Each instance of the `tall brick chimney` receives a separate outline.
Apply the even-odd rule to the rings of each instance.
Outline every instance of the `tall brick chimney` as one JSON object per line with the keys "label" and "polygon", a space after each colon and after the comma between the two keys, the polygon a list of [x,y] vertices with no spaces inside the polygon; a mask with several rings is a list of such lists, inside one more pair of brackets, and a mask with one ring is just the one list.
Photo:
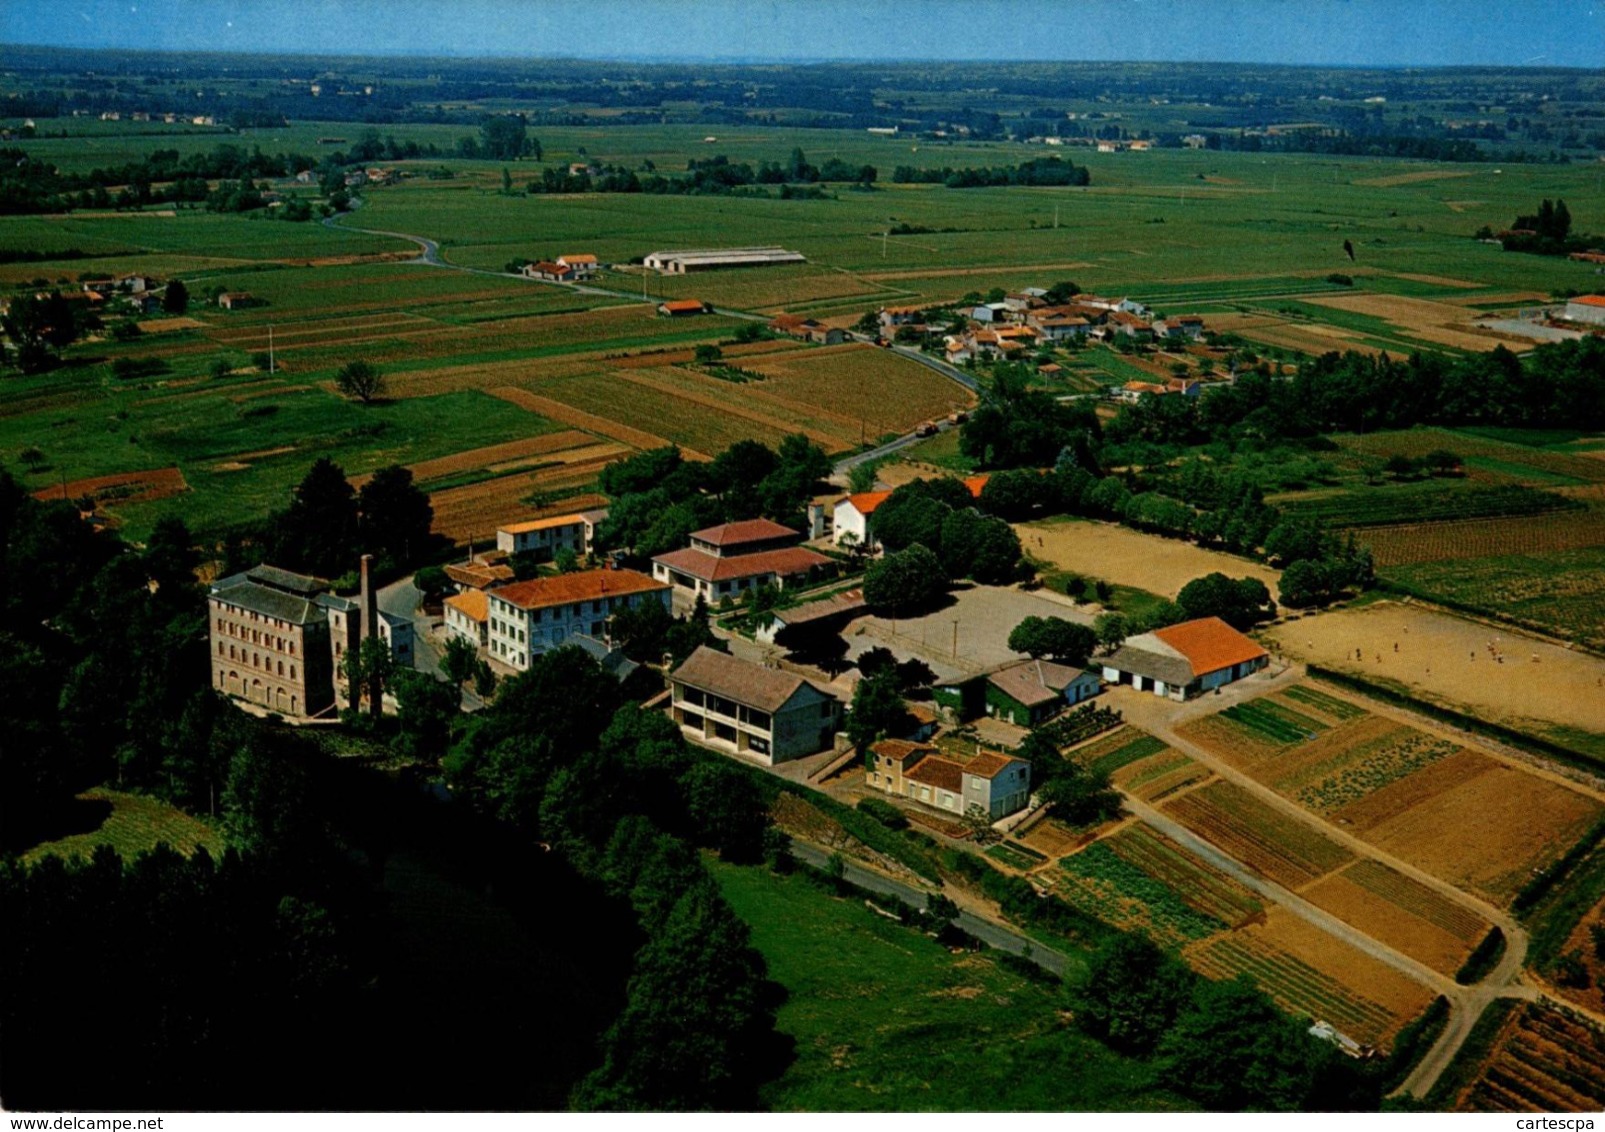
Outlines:
{"label": "tall brick chimney", "polygon": [[370,576],[373,555],[363,554],[360,563],[360,592],[361,620],[359,641],[378,635],[377,610],[377,595],[371,583]]}

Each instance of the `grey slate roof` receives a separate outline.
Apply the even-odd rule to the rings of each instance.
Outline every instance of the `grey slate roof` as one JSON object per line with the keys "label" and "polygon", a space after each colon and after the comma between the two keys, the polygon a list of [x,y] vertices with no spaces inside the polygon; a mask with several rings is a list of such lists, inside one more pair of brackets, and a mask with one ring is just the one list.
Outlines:
{"label": "grey slate roof", "polygon": [[1175,687],[1184,687],[1194,679],[1193,667],[1190,661],[1178,651],[1151,634],[1142,634],[1130,638],[1113,654],[1102,661],[1104,666],[1158,680]]}
{"label": "grey slate roof", "polygon": [[769,669],[757,664],[739,659],[703,646],[699,648],[670,675],[672,680],[772,714],[782,708],[801,688],[809,687],[823,696],[829,695],[797,675]]}
{"label": "grey slate roof", "polygon": [[325,614],[322,608],[306,598],[236,577],[213,585],[210,593],[220,600],[265,616],[300,625],[325,621]]}
{"label": "grey slate roof", "polygon": [[1014,665],[989,675],[989,682],[1020,704],[1029,707],[1053,701],[1083,673],[1081,669],[1039,660]]}
{"label": "grey slate roof", "polygon": [[246,577],[253,582],[298,595],[311,596],[325,591],[329,588],[328,583],[313,577],[299,574],[269,565],[261,565],[246,571]]}

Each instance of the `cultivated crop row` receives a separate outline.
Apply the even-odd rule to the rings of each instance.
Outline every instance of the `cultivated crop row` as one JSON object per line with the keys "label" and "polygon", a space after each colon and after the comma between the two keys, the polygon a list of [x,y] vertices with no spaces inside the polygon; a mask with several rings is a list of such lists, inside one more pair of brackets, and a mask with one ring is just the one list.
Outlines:
{"label": "cultivated crop row", "polygon": [[1376,749],[1366,752],[1356,751],[1351,758],[1327,774],[1297,790],[1295,797],[1302,804],[1323,814],[1337,810],[1455,752],[1458,748],[1453,742],[1402,727]]}
{"label": "cultivated crop row", "polygon": [[1379,567],[1387,568],[1443,561],[1463,562],[1469,559],[1515,555],[1538,555],[1605,545],[1605,509],[1596,505],[1582,511],[1555,512],[1534,516],[1471,520],[1448,523],[1417,523],[1370,528],[1364,537]]}
{"label": "cultivated crop row", "polygon": [[1179,894],[1185,902],[1202,913],[1235,929],[1263,913],[1263,905],[1249,890],[1194,857],[1147,826],[1136,824],[1109,839],[1105,844],[1121,858]]}
{"label": "cultivated crop row", "polygon": [[1395,1014],[1301,960],[1253,936],[1238,933],[1216,939],[1189,953],[1190,962],[1206,976],[1224,979],[1246,974],[1290,1012],[1329,1022],[1343,1032],[1359,1040],[1377,1043],[1395,1026]]}
{"label": "cultivated crop row", "polygon": [[1130,774],[1116,774],[1115,779],[1117,785],[1144,801],[1156,802],[1175,793],[1189,785],[1206,779],[1212,774],[1209,770],[1185,755],[1167,749],[1130,765]]}
{"label": "cultivated crop row", "polygon": [[1225,922],[1190,905],[1179,892],[1113,851],[1107,843],[1101,841],[1061,861],[1069,882],[1061,890],[1070,902],[1087,913],[1106,919],[1117,909],[1125,927],[1143,927],[1164,944],[1175,945],[1207,937],[1227,927]]}
{"label": "cultivated crop row", "polygon": [[1469,944],[1477,943],[1488,930],[1488,923],[1474,912],[1428,887],[1378,862],[1368,859],[1360,859],[1342,874],[1348,880]]}
{"label": "cultivated crop row", "polygon": [[1314,738],[1320,732],[1326,730],[1326,725],[1305,714],[1265,701],[1252,702],[1233,705],[1222,712],[1221,716],[1248,730],[1278,743],[1291,744]]}
{"label": "cultivated crop row", "polygon": [[1340,721],[1356,719],[1368,714],[1364,708],[1345,700],[1340,699],[1303,684],[1288,687],[1279,695],[1283,698],[1290,699]]}
{"label": "cultivated crop row", "polygon": [[1169,813],[1246,865],[1272,879],[1294,889],[1354,859],[1346,848],[1293,818],[1272,809],[1235,783],[1217,782],[1168,803]]}
{"label": "cultivated crop row", "polygon": [[1462,1111],[1597,1112],[1605,1105],[1605,1032],[1579,1019],[1539,1003],[1525,1003],[1507,1025],[1474,1083],[1456,1107]]}

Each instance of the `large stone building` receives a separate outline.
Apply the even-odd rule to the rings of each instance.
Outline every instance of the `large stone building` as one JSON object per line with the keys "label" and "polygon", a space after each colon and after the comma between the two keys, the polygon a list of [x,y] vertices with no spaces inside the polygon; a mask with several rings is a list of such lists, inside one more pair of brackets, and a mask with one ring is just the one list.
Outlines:
{"label": "large stone building", "polygon": [[397,666],[414,666],[414,624],[408,619],[379,611],[369,576],[370,556],[364,556],[361,569],[362,587],[358,600],[335,595],[325,581],[265,565],[217,580],[211,585],[208,600],[213,688],[287,717],[310,718],[335,711],[341,681],[340,662],[347,651],[360,647],[365,625],[386,643]]}

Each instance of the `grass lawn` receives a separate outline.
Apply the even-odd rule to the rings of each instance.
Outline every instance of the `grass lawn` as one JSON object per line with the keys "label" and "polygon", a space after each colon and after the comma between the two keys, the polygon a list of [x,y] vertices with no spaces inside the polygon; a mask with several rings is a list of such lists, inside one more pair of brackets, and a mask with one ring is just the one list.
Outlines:
{"label": "grass lawn", "polygon": [[98,845],[109,844],[126,860],[163,842],[187,856],[201,846],[216,857],[225,846],[221,834],[210,825],[155,798],[97,787],[80,795],[74,817],[81,816],[83,825],[92,827],[35,846],[22,856],[28,864],[52,854],[67,858],[76,856],[89,857]]}
{"label": "grass lawn", "polygon": [[1163,1088],[1151,1066],[1115,1054],[1070,1029],[1061,1016],[1062,990],[1034,982],[1003,968],[987,954],[953,954],[930,938],[868,910],[861,899],[835,897],[805,878],[711,862],[713,872],[734,909],[752,928],[754,945],[765,955],[771,976],[790,991],[777,1025],[796,1039],[796,1059],[781,1078],[767,1086],[763,1099],[777,1111],[975,1111],[1176,1110],[1190,1106]]}

